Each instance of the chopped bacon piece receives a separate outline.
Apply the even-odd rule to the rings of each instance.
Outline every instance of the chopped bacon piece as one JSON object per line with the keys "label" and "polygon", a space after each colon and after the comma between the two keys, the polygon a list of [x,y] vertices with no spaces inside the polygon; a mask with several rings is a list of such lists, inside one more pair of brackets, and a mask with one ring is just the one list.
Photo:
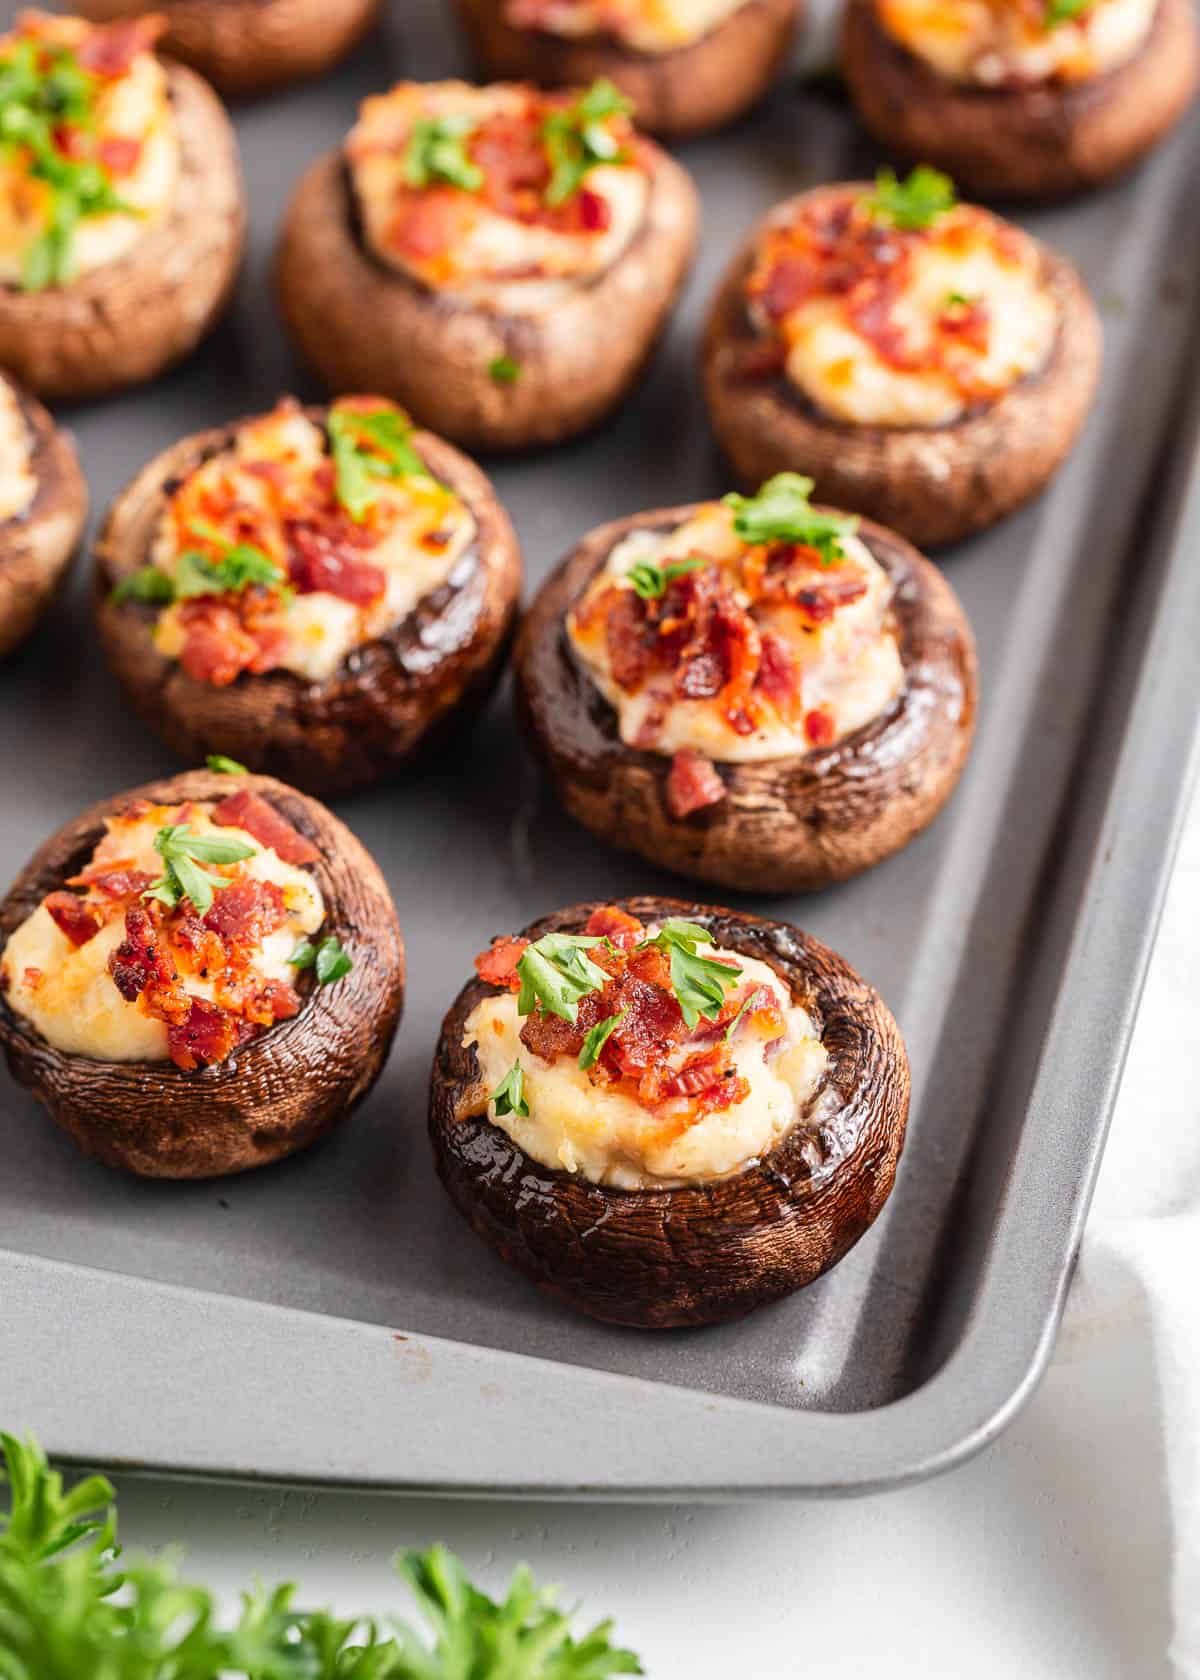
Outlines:
{"label": "chopped bacon piece", "polygon": [[604,906],[592,912],[585,927],[585,933],[590,936],[598,936],[606,938],[620,949],[628,949],[637,943],[644,933],[644,926],[638,918],[615,906]]}
{"label": "chopped bacon piece", "polygon": [[836,732],[834,718],[828,708],[821,707],[809,710],[804,716],[804,729],[807,740],[815,747],[826,746],[832,744]]}
{"label": "chopped bacon piece", "polygon": [[142,154],[142,142],[136,138],[125,136],[108,136],[100,140],[96,149],[96,160],[111,176],[118,177],[130,174],[136,169]]}
{"label": "chopped bacon piece", "polygon": [[149,912],[140,905],[127,910],[125,917],[125,938],[110,955],[108,967],[116,987],[126,1001],[133,1002],[150,989],[169,989],[176,983],[177,975],[173,962],[164,948],[159,930]]}
{"label": "chopped bacon piece", "polygon": [[274,882],[244,876],[216,892],[212,906],[203,918],[204,926],[226,946],[255,947],[287,920],[288,914],[282,889]]}
{"label": "chopped bacon piece", "polygon": [[388,248],[415,262],[430,261],[448,253],[456,243],[462,226],[463,207],[460,193],[448,188],[443,190],[399,191],[393,202],[393,216],[385,235]]}
{"label": "chopped bacon piece", "polygon": [[795,662],[787,643],[780,637],[765,630],[761,636],[761,656],[756,685],[781,713],[786,714],[796,699],[798,684]]}
{"label": "chopped bacon piece", "polygon": [[476,956],[474,964],[479,977],[487,983],[499,986],[506,986],[513,991],[520,990],[520,980],[516,973],[517,963],[530,942],[526,938],[514,938],[495,939],[489,950]]}
{"label": "chopped bacon piece", "polygon": [[93,866],[89,866],[77,876],[71,878],[68,885],[84,885],[94,888],[106,897],[116,900],[138,897],[152,884],[152,876],[146,872],[131,868],[97,869]]}
{"label": "chopped bacon piece", "polygon": [[300,593],[327,593],[361,606],[370,605],[385,593],[387,581],[386,573],[381,567],[346,554],[338,544],[336,536],[309,525],[296,523],[289,526],[289,548],[288,563],[291,580]]}
{"label": "chopped bacon piece", "polygon": [[263,654],[256,639],[243,629],[238,612],[232,607],[211,597],[202,597],[184,603],[179,613],[184,640],[179,663],[192,679],[221,687],[229,686],[244,671],[255,671]]}
{"label": "chopped bacon piece", "polygon": [[153,49],[165,27],[165,18],[154,14],[147,14],[92,29],[77,50],[76,57],[82,67],[106,78],[115,78],[126,74],[139,54]]}
{"label": "chopped bacon piece", "polygon": [[213,821],[218,825],[240,827],[265,846],[273,849],[284,862],[296,865],[302,865],[318,861],[320,854],[316,847],[296,830],[276,809],[257,793],[242,789],[224,798],[213,812]]}
{"label": "chopped bacon piece", "polygon": [[269,980],[256,990],[250,998],[245,1001],[243,1011],[247,1019],[256,1025],[269,1026],[277,1021],[294,1018],[301,1008],[300,995],[285,981]]}
{"label": "chopped bacon piece", "polygon": [[581,231],[595,233],[607,231],[611,224],[612,214],[608,201],[600,194],[586,187],[577,194],[578,218]]}
{"label": "chopped bacon piece", "polygon": [[200,917],[189,911],[181,911],[171,918],[169,936],[173,955],[183,959],[183,966],[189,972],[204,975],[223,971],[227,963],[227,952],[218,935],[208,927]]}
{"label": "chopped bacon piece", "polygon": [[225,1060],[236,1046],[242,1035],[236,1018],[229,1012],[206,1000],[192,997],[186,1017],[168,1025],[168,1049],[171,1060],[184,1071],[191,1071],[200,1066],[211,1065]]}
{"label": "chopped bacon piece", "polygon": [[76,125],[60,124],[53,131],[54,144],[62,155],[74,161],[83,161],[88,156],[88,139],[84,130]]}
{"label": "chopped bacon piece", "polygon": [[682,749],[674,755],[668,776],[666,793],[668,809],[673,817],[682,819],[703,808],[721,802],[726,796],[726,787],[710,759],[692,749]]}
{"label": "chopped bacon piece", "polygon": [[649,665],[649,652],[645,638],[646,613],[643,604],[632,589],[615,590],[605,618],[606,645],[613,681],[626,690],[636,689],[644,679]]}
{"label": "chopped bacon piece", "polygon": [[43,904],[56,924],[73,945],[78,947],[90,941],[101,929],[101,919],[87,902],[71,892],[59,891],[48,895]]}

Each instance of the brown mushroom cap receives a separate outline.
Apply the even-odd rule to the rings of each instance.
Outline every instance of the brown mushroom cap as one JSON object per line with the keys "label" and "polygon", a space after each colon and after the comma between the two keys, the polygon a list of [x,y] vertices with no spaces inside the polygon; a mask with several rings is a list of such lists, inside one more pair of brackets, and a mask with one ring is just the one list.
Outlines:
{"label": "brown mushroom cap", "polygon": [[[686,170],[646,140],[653,168],[646,217],[629,246],[606,271],[587,284],[571,287],[551,309],[532,316],[509,316],[456,302],[381,264],[363,244],[345,160],[339,151],[319,159],[301,180],[287,212],[276,257],[276,279],[283,318],[305,357],[332,391],[369,390],[397,399],[424,424],[468,448],[509,449],[558,442],[594,424],[628,392],[662,331],[691,263],[699,221],[699,198]],[[504,356],[518,363],[519,376],[509,384],[494,381],[490,366]]]}
{"label": "brown mushroom cap", "polygon": [[874,0],[848,0],[843,32],[843,65],[851,96],[864,123],[881,143],[915,160],[935,164],[950,172],[965,190],[983,197],[1057,198],[1091,187],[1136,163],[1180,118],[1192,100],[1200,71],[1200,39],[1191,0],[1160,0],[1148,36],[1134,57],[1106,73],[1081,82],[1006,89],[963,87],[945,78],[894,39],[879,25]]}
{"label": "brown mushroom cap", "polygon": [[[218,751],[315,793],[342,792],[389,775],[418,749],[435,745],[443,727],[461,722],[486,700],[499,676],[515,617],[521,578],[520,550],[510,522],[483,472],[451,446],[427,433],[414,432],[412,442],[435,476],[456,491],[475,517],[478,535],[444,586],[428,595],[389,634],[353,650],[334,677],[317,684],[285,670],[242,676],[224,688],[190,677],[178,662],[159,653],[151,635],[159,608],[111,598],[115,584],[149,561],[151,545],[172,485],[230,444],[242,421],[184,438],[150,462],[112,505],[96,547],[96,620],[106,655],[133,708],[183,759],[193,761]],[[309,417],[323,421],[325,409],[308,409]]]}
{"label": "brown mushroom cap", "polygon": [[[477,979],[466,984],[443,1023],[431,1077],[430,1130],[437,1170],[453,1202],[481,1238],[538,1285],[576,1309],[610,1322],[648,1328],[711,1324],[734,1318],[808,1284],[843,1257],[875,1219],[890,1193],[905,1132],[909,1097],[908,1061],[898,1027],[882,999],[833,951],[787,924],[669,899],[642,897],[619,902],[645,922],[675,915],[704,924],[721,947],[767,962],[811,1015],[830,1058],[827,1073],[811,1109],[770,1153],[733,1177],[682,1188],[630,1191],[608,1188],[534,1161],[488,1118],[476,1050],[462,1044],[465,1021],[481,1001],[499,990]],[[525,930],[532,940],[554,930],[581,931],[595,904],[582,904],[548,917]]]}
{"label": "brown mushroom cap", "polygon": [[[1069,455],[1087,416],[1098,381],[1102,354],[1102,333],[1098,314],[1078,273],[1062,256],[1039,244],[1045,282],[1058,304],[1059,328],[1045,366],[954,423],[937,427],[855,425],[827,417],[782,374],[765,376],[747,367],[747,358],[763,341],[748,315],[744,287],[763,224],[758,225],[727,271],[710,311],[703,343],[703,372],[711,423],[740,483],[753,488],[781,470],[795,470],[811,475],[821,498],[878,520],[924,547],[951,543],[990,525],[1041,491]],[[822,187],[787,202],[795,204],[870,190],[865,182]]]}
{"label": "brown mushroom cap", "polygon": [[[371,25],[379,9],[379,0],[160,0],[155,9],[167,19],[163,49],[192,67],[227,94],[248,95],[321,73],[347,54]],[[75,11],[99,23],[140,15],[146,11],[145,0],[76,0]]]}
{"label": "brown mushroom cap", "polygon": [[122,258],[88,272],[68,284],[30,293],[0,286],[0,364],[43,398],[74,398],[97,395],[149,379],[193,349],[215,323],[231,296],[244,243],[245,207],[236,143],[225,109],[207,84],[188,70],[172,64],[165,68],[180,144],[180,171],[171,208]]}
{"label": "brown mushroom cap", "polygon": [[505,20],[506,0],[458,0],[458,10],[479,62],[490,78],[529,80],[551,87],[586,85],[598,78],[611,79],[633,103],[639,128],[662,137],[679,140],[720,128],[742,114],[766,93],[782,66],[798,29],[804,0],[746,0],[736,11],[695,40],[668,53],[643,53],[607,37],[569,38],[542,31],[514,27]]}
{"label": "brown mushroom cap", "polygon": [[337,983],[318,987],[309,977],[301,1011],[248,1042],[227,1061],[188,1073],[169,1063],[108,1063],[55,1051],[0,995],[0,1037],[12,1076],[28,1088],[84,1151],[106,1164],[155,1178],[203,1178],[259,1167],[303,1148],[332,1128],[369,1092],[384,1064],[400,1016],[404,986],[404,950],[393,904],[378,867],[350,831],[322,805],[279,782],[259,776],[233,777],[199,770],[142,786],[100,802],[57,831],[34,854],[0,905],[0,954],[12,933],[46,896],[85,863],[103,833],[103,820],[139,799],[168,804],[221,798],[243,788],[260,794],[321,852],[313,868],[327,907],[321,934],[334,933],[353,959],[353,969]]}
{"label": "brown mushroom cap", "polygon": [[887,713],[837,744],[801,755],[753,763],[718,763],[726,798],[683,819],[672,816],[665,796],[671,759],[623,743],[614,711],[573,651],[564,621],[614,547],[633,531],[674,529],[698,510],[689,506],[628,516],[592,531],[546,581],[522,622],[514,654],[518,715],[569,814],[600,838],[680,873],[740,890],[806,892],[859,873],[904,846],[931,822],[958,782],[973,737],[978,696],[974,639],[962,607],[942,575],[903,538],[863,520],[856,533],[892,578],[905,686]]}
{"label": "brown mushroom cap", "polygon": [[76,551],[87,515],[88,493],[72,438],[58,428],[44,407],[25,392],[11,386],[31,436],[31,469],[36,479],[36,491],[30,507],[22,515],[0,522],[0,659],[28,636],[51,602]]}

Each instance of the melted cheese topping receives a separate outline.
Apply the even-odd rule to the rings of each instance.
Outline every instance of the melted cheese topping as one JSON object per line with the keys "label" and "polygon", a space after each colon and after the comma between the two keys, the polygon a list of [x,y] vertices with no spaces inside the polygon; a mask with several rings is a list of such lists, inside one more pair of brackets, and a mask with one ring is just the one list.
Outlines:
{"label": "melted cheese topping", "polygon": [[[790,381],[833,419],[854,424],[931,427],[953,423],[973,406],[992,400],[1045,363],[1060,325],[1056,299],[1045,283],[1039,248],[1024,232],[982,210],[963,205],[937,217],[930,227],[878,240],[863,263],[864,284],[875,288],[874,331],[863,329],[869,315],[855,316],[859,287],[847,291],[839,280],[837,262],[828,264],[829,288],[816,287],[772,322],[765,311],[767,292],[752,304],[751,313],[759,327],[781,333],[786,345],[786,374]],[[793,212],[788,210],[766,230],[759,258],[760,273],[775,261],[787,262]]]}
{"label": "melted cheese topping", "polygon": [[32,467],[33,439],[13,389],[6,381],[0,378],[0,522],[20,517],[29,510],[37,491],[37,480]]}
{"label": "melted cheese topping", "polygon": [[699,39],[740,9],[746,0],[508,0],[505,19],[515,27],[539,29],[571,39],[604,34],[638,51],[652,54],[669,52]]}
{"label": "melted cheese topping", "polygon": [[[493,118],[517,124],[540,122],[555,98],[524,86],[496,84],[481,89],[459,81],[430,84],[402,83],[386,95],[368,98],[346,144],[367,241],[381,261],[467,303],[499,313],[539,314],[560,299],[565,286],[582,283],[606,270],[626,249],[644,220],[649,196],[649,177],[635,159],[594,166],[586,175],[586,191],[604,204],[606,225],[593,231],[564,229],[541,220],[501,212],[479,194],[440,183],[420,190],[421,209],[412,212],[414,191],[405,181],[405,155],[417,121],[443,118],[468,118],[478,126]],[[397,212],[402,203],[409,211],[402,236],[398,231]]]}
{"label": "melted cheese topping", "polygon": [[1024,86],[1052,80],[1071,83],[1092,79],[1126,62],[1140,49],[1150,30],[1159,0],[1096,0],[1080,15],[1055,24],[1047,21],[1047,8],[1034,0],[877,0],[878,18],[886,32],[948,80],[985,86]]}
{"label": "melted cheese topping", "polygon": [[[392,630],[429,594],[444,585],[477,533],[474,517],[454,493],[431,478],[374,479],[376,498],[369,512],[369,540],[355,545],[352,559],[380,568],[386,576],[385,593],[365,606],[321,590],[277,598],[255,624],[259,632],[282,639],[272,663],[316,683],[332,678],[351,650]],[[312,504],[327,509],[331,492],[313,479],[330,475],[324,430],[292,406],[283,405],[274,413],[239,429],[232,450],[203,463],[176,491],[160,523],[151,554],[153,564],[174,577],[183,551],[214,546],[202,533],[218,532],[226,545],[250,541],[288,573],[289,528],[293,520],[303,523]],[[179,658],[185,649],[187,602],[176,602],[161,613],[154,632],[157,648],[168,658]]]}
{"label": "melted cheese topping", "polygon": [[[88,215],[77,222],[70,237],[70,271],[77,277],[119,260],[168,212],[174,196],[180,165],[178,138],[164,68],[153,52],[140,51],[121,75],[96,75],[92,120],[85,136],[89,158],[98,160],[127,210]],[[19,149],[9,147],[0,158],[0,284],[21,285],[27,251],[48,232],[53,220],[56,194],[49,182],[32,176]],[[0,66],[19,40],[32,38],[75,51],[97,31],[83,19],[26,14],[30,21],[0,40]],[[120,167],[104,165],[105,156],[120,159]]]}
{"label": "melted cheese topping", "polygon": [[838,608],[825,623],[814,625],[788,605],[758,605],[754,621],[786,642],[800,675],[800,704],[790,719],[762,704],[760,726],[747,735],[734,730],[717,700],[677,698],[672,673],[657,674],[633,693],[619,686],[613,675],[603,616],[589,615],[586,606],[614,584],[629,589],[628,572],[641,561],[662,567],[696,554],[734,566],[748,549],[734,531],[732,510],[713,503],[670,533],[634,532],[616,547],[567,621],[568,636],[594,683],[615,710],[622,742],[669,756],[688,748],[718,762],[750,763],[807,753],[813,745],[802,720],[813,711],[823,712],[831,722],[825,744],[832,744],[883,714],[903,688],[904,671],[891,611],[893,589],[888,575],[858,538],[849,535],[843,542],[846,558],[837,569],[839,577],[848,573],[866,585],[863,594]]}
{"label": "melted cheese topping", "polygon": [[[511,992],[482,1001],[466,1021],[463,1044],[476,1047],[484,1090],[494,1090],[517,1060],[522,1067],[528,1116],[495,1113],[495,1103],[488,1103],[488,1118],[528,1155],[546,1167],[577,1174],[591,1182],[628,1190],[710,1181],[738,1173],[776,1146],[789,1132],[814,1098],[829,1058],[805,1009],[793,1004],[780,977],[766,963],[711,946],[699,946],[700,955],[730,957],[744,970],[741,981],[767,985],[784,1014],[786,1030],[765,1058],[763,1040],[746,1031],[734,1035],[730,1058],[751,1089],[744,1100],[726,1109],[703,1114],[681,1132],[669,1103],[652,1111],[625,1093],[594,1084],[572,1056],[560,1057],[550,1064],[521,1044],[517,999]],[[676,1067],[688,1053],[681,1046],[666,1058]]]}
{"label": "melted cheese topping", "polygon": [[[118,990],[108,970],[109,957],[126,935],[121,914],[81,945],[74,945],[42,904],[13,932],[0,960],[0,985],[11,1008],[29,1021],[46,1042],[61,1052],[108,1062],[168,1061],[168,1027],[145,1012],[141,1000],[128,1003]],[[261,980],[295,981],[296,971],[288,962],[301,938],[319,929],[326,915],[320,889],[312,874],[279,858],[276,853],[237,827],[213,824],[208,805],[191,805],[186,819],[193,833],[243,841],[255,848],[254,855],[235,866],[238,874],[275,883],[282,891],[289,919],[263,940],[253,958],[252,971]],[[180,821],[180,807],[159,806],[135,819],[109,818],[106,833],[93,854],[92,862],[139,869],[157,879],[162,874],[162,860],[153,847],[159,828]],[[200,975],[182,975],[188,995],[213,1000],[214,983]]]}

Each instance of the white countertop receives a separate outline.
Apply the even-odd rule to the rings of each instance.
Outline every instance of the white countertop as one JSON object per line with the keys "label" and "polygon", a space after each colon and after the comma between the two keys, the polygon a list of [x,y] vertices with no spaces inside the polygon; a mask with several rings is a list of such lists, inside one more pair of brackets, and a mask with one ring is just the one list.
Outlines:
{"label": "white countertop", "polygon": [[[609,1614],[652,1676],[718,1680],[751,1658],[756,1678],[822,1672],[903,1678],[996,1680],[1159,1680],[1168,1675],[1170,1528],[1151,1342],[1136,1285],[1105,1289],[1103,1308],[1089,1307],[1089,1259],[1086,1248],[1075,1298],[1048,1377],[1022,1416],[988,1452],[950,1476],[902,1491],[849,1502],[800,1501],[754,1507],[612,1507],[460,1502],[197,1486],[130,1479],[120,1484],[123,1537],[134,1547],[187,1546],[187,1573],[232,1594],[254,1578],[298,1580],[304,1601],[375,1613],[405,1603],[388,1565],[396,1548],[445,1540],[488,1587],[498,1588],[521,1559],[596,1619]],[[1196,802],[1177,864],[1115,1122],[1117,1146],[1200,1088],[1200,1000],[1194,930],[1200,917],[1200,806]],[[1161,1037],[1177,1019],[1181,1061],[1161,1056]]]}

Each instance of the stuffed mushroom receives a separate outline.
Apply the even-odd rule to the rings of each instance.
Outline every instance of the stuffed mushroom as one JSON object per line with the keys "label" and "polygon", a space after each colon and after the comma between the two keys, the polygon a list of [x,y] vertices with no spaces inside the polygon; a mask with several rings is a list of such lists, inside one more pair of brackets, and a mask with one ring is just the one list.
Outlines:
{"label": "stuffed mushroom", "polygon": [[810,473],[822,498],[882,521],[922,546],[948,543],[989,525],[1041,491],[1070,453],[1089,410],[1099,376],[1102,342],[1098,315],[1079,276],[1066,260],[1015,226],[978,207],[957,203],[949,178],[922,165],[902,183],[885,170],[874,185],[851,183],[819,188],[783,203],[764,219],[732,263],[708,319],[703,354],[705,386],[714,429],[739,478],[749,486],[782,469]]}
{"label": "stuffed mushroom", "polygon": [[667,138],[682,139],[715,129],[736,118],[765,94],[785,60],[802,14],[802,0],[458,0],[458,9],[483,68],[489,76],[527,79],[550,87],[584,84],[600,76],[610,80],[633,101],[639,127]]}
{"label": "stuffed mushroom", "polygon": [[342,398],[327,409],[304,409],[286,399],[272,412],[185,439],[152,461],[114,503],[97,544],[97,614],[103,648],[134,709],[186,760],[219,750],[314,792],[344,791],[387,775],[482,703],[499,673],[515,615],[522,565],[512,526],[483,473],[448,444],[411,426],[405,414],[381,398]]}
{"label": "stuffed mushroom", "polygon": [[811,480],[783,473],[754,496],[649,512],[609,523],[590,534],[546,582],[522,624],[515,653],[518,709],[527,733],[567,811],[597,836],[681,873],[741,889],[778,892],[815,889],[865,870],[908,843],[931,821],[956,786],[975,726],[977,679],[973,637],[949,583],[913,547],[890,531],[810,503]]}
{"label": "stuffed mushroom", "polygon": [[88,501],[86,486],[71,437],[59,430],[45,408],[0,375],[0,658],[26,638],[51,602],[76,551],[86,517]]}
{"label": "stuffed mushroom", "polygon": [[615,1324],[652,1328],[709,1324],[731,1319],[808,1284],[843,1256],[876,1218],[891,1191],[908,1115],[909,1075],[901,1034],[883,1001],[838,955],[789,925],[667,899],[637,898],[611,905],[583,904],[548,917],[518,937],[495,940],[445,1019],[433,1067],[430,1126],[437,1169],[455,1205],[485,1242],[544,1289],[579,1310]]}
{"label": "stuffed mushroom", "polygon": [[190,351],[217,320],[232,291],[244,239],[244,203],[235,140],[225,112],[209,87],[188,69],[159,60],[154,50],[162,21],[153,15],[96,27],[80,19],[27,12],[0,42],[0,123],[6,136],[19,137],[0,154],[0,364],[43,398],[88,397],[148,379]]}
{"label": "stuffed mushroom", "polygon": [[527,86],[402,83],[385,96],[368,99],[342,151],[319,160],[302,180],[287,215],[276,263],[282,312],[301,350],[332,390],[373,389],[402,402],[420,421],[464,446],[502,449],[557,442],[596,422],[624,396],[650,353],[688,271],[698,224],[698,199],[686,171],[631,127],[626,103],[610,84],[598,83],[586,92],[550,96]]}
{"label": "stuffed mushroom", "polygon": [[[324,72],[348,53],[374,21],[380,0],[161,0],[157,8],[167,24],[163,47],[174,57],[190,65],[227,94],[253,94]],[[111,21],[138,15],[142,0],[79,0],[82,14],[97,21]]]}
{"label": "stuffed mushroom", "polygon": [[865,124],[888,148],[947,168],[970,191],[983,197],[1055,198],[1094,186],[1134,164],[1181,118],[1195,94],[1200,63],[1200,39],[1191,0],[849,0],[844,25],[844,70],[853,100]]}
{"label": "stuffed mushroom", "polygon": [[277,781],[241,773],[228,770],[189,773],[104,800],[61,829],[38,850],[0,905],[0,1040],[12,1072],[86,1152],[108,1165],[157,1178],[200,1178],[258,1167],[306,1146],[343,1119],[372,1086],[382,1067],[399,1017],[404,981],[403,945],[390,898],[376,865],[346,828],[319,804]]}

